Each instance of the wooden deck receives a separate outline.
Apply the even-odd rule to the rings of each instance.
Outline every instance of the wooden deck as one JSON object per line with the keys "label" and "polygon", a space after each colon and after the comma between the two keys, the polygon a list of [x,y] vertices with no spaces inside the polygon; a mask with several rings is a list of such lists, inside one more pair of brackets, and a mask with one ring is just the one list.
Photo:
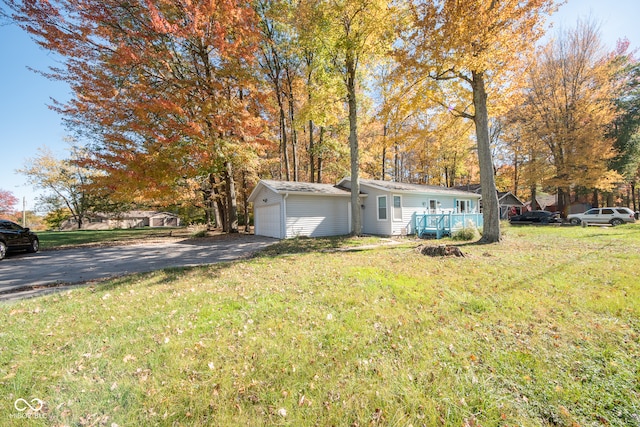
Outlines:
{"label": "wooden deck", "polygon": [[453,232],[469,227],[480,228],[483,226],[483,217],[481,213],[471,214],[465,214],[443,213],[441,214],[433,214],[415,215],[415,225],[416,235],[420,237],[430,235],[434,236],[438,239],[447,236],[451,236]]}

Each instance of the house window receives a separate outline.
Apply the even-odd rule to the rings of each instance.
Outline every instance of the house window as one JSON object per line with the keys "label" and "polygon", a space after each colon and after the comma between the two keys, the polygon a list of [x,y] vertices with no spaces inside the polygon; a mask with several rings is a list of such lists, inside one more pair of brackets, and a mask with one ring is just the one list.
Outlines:
{"label": "house window", "polygon": [[456,209],[458,213],[469,213],[471,212],[471,208],[470,200],[457,200],[456,203]]}
{"label": "house window", "polygon": [[378,220],[387,220],[387,197],[385,196],[378,196],[377,200],[378,202]]}
{"label": "house window", "polygon": [[430,200],[429,201],[429,209],[430,213],[437,213],[437,201],[433,199],[432,199]]}
{"label": "house window", "polygon": [[393,220],[396,221],[401,221],[402,219],[402,209],[401,196],[397,195],[393,195]]}

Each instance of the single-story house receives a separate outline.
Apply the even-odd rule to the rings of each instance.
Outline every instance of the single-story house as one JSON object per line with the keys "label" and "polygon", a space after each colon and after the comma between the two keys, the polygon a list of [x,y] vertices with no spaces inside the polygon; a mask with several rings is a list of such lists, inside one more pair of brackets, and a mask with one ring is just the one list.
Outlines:
{"label": "single-story house", "polygon": [[[266,180],[261,180],[254,189],[248,200],[254,206],[254,234],[278,238],[288,238],[298,236],[318,237],[349,234],[351,227],[351,178],[344,178],[337,185]],[[375,235],[399,235],[420,234],[426,230],[420,225],[421,221],[427,225],[433,217],[449,215],[446,219],[448,229],[465,226],[466,221],[473,220],[475,225],[479,225],[478,221],[480,202],[480,195],[469,192],[442,187],[374,180],[360,179],[360,196],[363,233]],[[452,219],[451,214],[460,216]]]}
{"label": "single-story house", "polygon": [[[133,210],[128,212],[116,213],[88,213],[84,219],[82,229],[100,230],[105,229],[123,229],[149,227],[177,227],[181,225],[180,217],[172,213],[160,211]],[[61,230],[70,230],[77,229],[77,222],[72,217],[62,223]]]}

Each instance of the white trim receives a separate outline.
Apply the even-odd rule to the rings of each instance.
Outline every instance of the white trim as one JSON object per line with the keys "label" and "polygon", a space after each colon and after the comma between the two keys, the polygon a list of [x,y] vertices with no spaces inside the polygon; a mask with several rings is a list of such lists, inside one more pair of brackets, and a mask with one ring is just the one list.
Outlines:
{"label": "white trim", "polygon": [[[389,217],[388,199],[388,195],[380,195],[376,197],[376,215],[377,221],[385,222],[388,221]],[[385,200],[385,207],[384,205],[385,213],[385,218],[381,218],[380,215],[380,210],[381,208],[380,203],[380,199],[381,199],[384,198]]]}
{"label": "white trim", "polygon": [[438,212],[438,205],[439,201],[436,199],[429,199],[428,204],[428,212],[432,214],[437,214]]}
{"label": "white trim", "polygon": [[[401,222],[403,219],[402,200],[402,196],[398,194],[392,194],[392,200],[391,207],[392,213],[391,218],[392,216],[392,221],[397,222]],[[396,198],[399,198],[400,202],[400,206],[398,208],[399,217],[396,217],[396,209],[395,202]]]}
{"label": "white trim", "polygon": [[286,238],[288,237],[287,222],[287,202],[286,200],[289,195],[289,193],[285,193],[282,200],[283,206],[283,214],[281,220],[281,231],[284,231],[280,234]]}
{"label": "white trim", "polygon": [[[472,213],[471,204],[471,199],[456,199],[455,212],[458,213]],[[465,206],[465,210],[463,212],[460,208],[462,202]]]}

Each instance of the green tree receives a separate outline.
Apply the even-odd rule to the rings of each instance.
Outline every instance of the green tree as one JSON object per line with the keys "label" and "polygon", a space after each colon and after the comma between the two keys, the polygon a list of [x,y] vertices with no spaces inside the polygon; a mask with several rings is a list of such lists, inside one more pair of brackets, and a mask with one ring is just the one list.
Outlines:
{"label": "green tree", "polygon": [[628,41],[619,43],[618,49],[619,55],[617,61],[622,65],[617,77],[620,89],[617,94],[615,102],[619,113],[613,123],[608,135],[613,138],[616,155],[610,163],[611,168],[617,171],[631,187],[632,200],[634,211],[639,209],[638,201],[636,195],[637,181],[640,175],[640,63],[630,54],[626,53]]}
{"label": "green tree", "polygon": [[43,219],[43,221],[49,229],[56,230],[60,230],[63,223],[67,220],[72,216],[71,212],[66,208],[58,208],[60,209],[49,210]]}
{"label": "green tree", "polygon": [[86,215],[91,209],[93,205],[93,199],[87,190],[89,185],[94,177],[95,172],[78,165],[85,154],[81,148],[71,147],[71,158],[61,160],[55,157],[51,150],[44,147],[39,149],[36,157],[27,159],[23,168],[17,171],[26,175],[28,182],[36,188],[42,190],[46,193],[42,196],[47,203],[58,208],[63,204],[76,222],[79,229],[82,228],[83,221]]}

